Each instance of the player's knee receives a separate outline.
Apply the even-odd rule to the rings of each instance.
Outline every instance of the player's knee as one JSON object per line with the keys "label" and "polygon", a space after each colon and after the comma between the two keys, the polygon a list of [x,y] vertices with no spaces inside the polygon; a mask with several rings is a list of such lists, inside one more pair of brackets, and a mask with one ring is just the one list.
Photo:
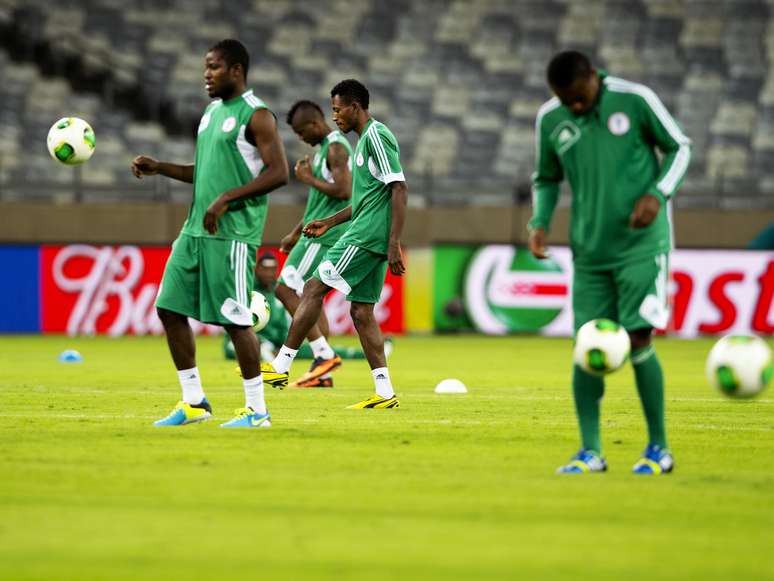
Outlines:
{"label": "player's knee", "polygon": [[184,316],[179,314],[160,307],[156,307],[156,311],[158,316],[162,323],[165,327],[171,324],[178,323],[187,318]]}
{"label": "player's knee", "polygon": [[322,300],[330,289],[331,288],[315,278],[311,278],[304,284],[302,296],[303,298],[309,297],[315,300]]}
{"label": "player's knee", "polygon": [[350,310],[351,317],[353,322],[356,327],[359,327],[365,324],[371,319],[373,307],[374,306],[362,303],[352,303]]}
{"label": "player's knee", "polygon": [[634,351],[644,348],[651,344],[652,329],[638,329],[640,330],[629,331],[629,335],[631,343],[631,350]]}

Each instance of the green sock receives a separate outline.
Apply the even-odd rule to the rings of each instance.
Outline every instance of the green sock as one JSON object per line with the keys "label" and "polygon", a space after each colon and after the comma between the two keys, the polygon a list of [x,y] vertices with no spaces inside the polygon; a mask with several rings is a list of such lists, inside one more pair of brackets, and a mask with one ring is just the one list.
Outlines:
{"label": "green sock", "polygon": [[600,406],[604,391],[604,381],[602,377],[592,375],[584,371],[576,365],[573,370],[573,390],[577,415],[579,423],[583,448],[601,453],[600,428]]}
{"label": "green sock", "polygon": [[662,448],[667,448],[667,444],[665,428],[664,395],[664,378],[662,369],[653,345],[650,345],[642,349],[632,352],[631,357],[635,375],[637,388],[646,420],[649,434],[649,443],[657,445]]}

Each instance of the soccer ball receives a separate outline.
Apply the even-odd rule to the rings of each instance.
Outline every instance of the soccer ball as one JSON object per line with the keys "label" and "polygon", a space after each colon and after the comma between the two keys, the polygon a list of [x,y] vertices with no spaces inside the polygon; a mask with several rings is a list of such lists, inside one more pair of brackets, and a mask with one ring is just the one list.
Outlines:
{"label": "soccer ball", "polygon": [[77,165],[88,161],[94,152],[96,142],[94,131],[86,121],[75,117],[65,117],[53,124],[48,133],[47,142],[48,151],[53,159],[65,165]]}
{"label": "soccer ball", "polygon": [[617,370],[623,365],[630,353],[630,340],[627,332],[619,323],[606,319],[594,319],[584,324],[579,330],[576,336],[573,355],[575,363],[588,372],[595,375],[604,375]]}
{"label": "soccer ball", "polygon": [[730,335],[722,338],[712,347],[707,359],[706,372],[708,380],[726,396],[737,398],[747,398],[754,397],[766,387],[772,378],[772,355],[771,350],[764,340],[755,336]]}
{"label": "soccer ball", "polygon": [[269,304],[261,293],[252,290],[250,308],[253,319],[253,329],[257,332],[265,328],[269,321],[271,312]]}

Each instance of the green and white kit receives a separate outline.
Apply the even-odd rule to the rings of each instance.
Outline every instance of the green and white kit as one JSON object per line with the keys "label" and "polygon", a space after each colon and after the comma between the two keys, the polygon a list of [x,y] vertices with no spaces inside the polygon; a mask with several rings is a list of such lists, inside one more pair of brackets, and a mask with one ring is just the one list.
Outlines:
{"label": "green and white kit", "polygon": [[400,161],[399,147],[394,135],[386,126],[372,118],[367,123],[354,151],[354,165],[352,175],[352,215],[345,232],[326,253],[313,276],[346,295],[348,300],[366,303],[375,303],[379,300],[387,268],[387,254],[392,215],[392,202],[391,183],[405,180]]}
{"label": "green and white kit", "polygon": [[[320,237],[313,239],[302,237],[288,255],[280,276],[280,281],[300,295],[305,282],[312,276],[326,253],[347,229],[346,223],[333,228]],[[310,187],[305,211],[302,221],[304,225],[314,220],[326,218],[344,209],[350,204],[350,200],[337,198],[327,195],[313,187]],[[349,156],[350,170],[352,165],[352,148],[344,136],[338,131],[332,131],[323,141],[312,163],[312,173],[315,178],[333,183],[334,179],[327,162],[330,144],[337,143],[345,147]]]}
{"label": "green and white kit", "polygon": [[217,234],[209,235],[202,225],[207,208],[223,192],[239,187],[254,179],[263,171],[264,163],[256,147],[247,141],[246,132],[255,110],[268,108],[264,102],[248,91],[228,101],[215,100],[207,107],[199,124],[194,165],[193,198],[189,213],[167,263],[156,301],[157,306],[210,324],[251,326],[252,319],[249,309],[250,291],[253,287],[255,256],[260,245],[266,218],[268,199],[262,196],[232,203],[218,221]]}
{"label": "green and white kit", "polygon": [[[576,116],[555,97],[541,107],[536,121],[537,159],[533,178],[534,212],[529,227],[548,230],[558,198],[560,182],[566,178],[572,189],[570,237],[574,265],[573,302],[576,329],[592,318],[605,317],[618,321],[628,330],[663,326],[667,321],[666,283],[668,256],[671,246],[670,199],[682,181],[690,160],[690,141],[652,90],[644,86],[600,73],[600,95],[591,110]],[[630,217],[637,201],[645,194],[652,194],[662,202],[658,215],[649,226],[639,229],[630,228]],[[664,155],[660,162],[655,147]]]}

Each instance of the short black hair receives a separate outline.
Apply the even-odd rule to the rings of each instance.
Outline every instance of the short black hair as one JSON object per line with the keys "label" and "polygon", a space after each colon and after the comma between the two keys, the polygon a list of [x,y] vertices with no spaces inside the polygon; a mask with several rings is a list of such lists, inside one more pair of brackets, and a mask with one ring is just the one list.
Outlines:
{"label": "short black hair", "polygon": [[249,55],[247,49],[240,41],[233,39],[225,39],[218,42],[211,47],[208,52],[218,52],[229,67],[240,64],[243,69],[246,80],[249,68]]}
{"label": "short black hair", "polygon": [[572,50],[561,52],[555,55],[551,60],[547,68],[547,79],[550,86],[559,89],[564,89],[568,87],[576,80],[580,78],[586,78],[592,73],[592,66],[587,56],[577,51]]}
{"label": "short black hair", "polygon": [[278,265],[278,260],[272,253],[268,252],[264,252],[259,256],[257,260],[258,264],[263,265],[264,262],[272,262]]}
{"label": "short black hair", "polygon": [[320,116],[324,118],[324,114],[320,106],[316,103],[312,101],[308,100],[299,100],[293,104],[287,114],[286,120],[289,125],[292,125],[292,121],[295,114],[300,110],[308,110],[310,109],[316,111]]}
{"label": "short black hair", "polygon": [[355,79],[346,79],[335,85],[331,91],[331,98],[337,95],[349,103],[358,102],[364,110],[368,110],[369,104],[369,91],[363,84]]}

